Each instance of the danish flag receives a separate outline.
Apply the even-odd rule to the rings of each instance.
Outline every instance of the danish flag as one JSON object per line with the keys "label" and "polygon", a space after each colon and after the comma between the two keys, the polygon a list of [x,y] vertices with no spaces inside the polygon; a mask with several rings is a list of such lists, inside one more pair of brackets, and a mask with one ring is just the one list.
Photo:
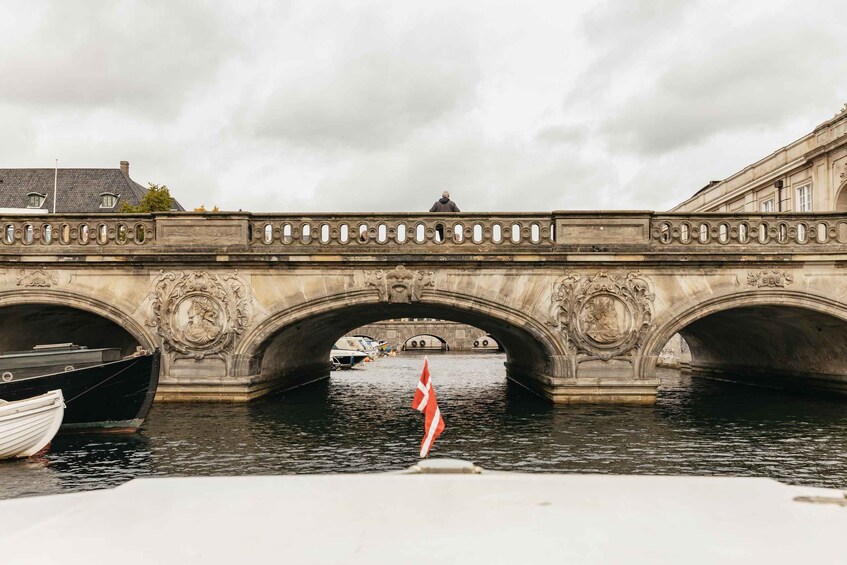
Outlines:
{"label": "danish flag", "polygon": [[444,422],[437,404],[436,396],[432,385],[428,367],[428,360],[425,358],[423,370],[414,397],[411,407],[425,414],[425,434],[421,444],[420,453],[421,458],[426,457],[436,438],[441,434],[445,427]]}

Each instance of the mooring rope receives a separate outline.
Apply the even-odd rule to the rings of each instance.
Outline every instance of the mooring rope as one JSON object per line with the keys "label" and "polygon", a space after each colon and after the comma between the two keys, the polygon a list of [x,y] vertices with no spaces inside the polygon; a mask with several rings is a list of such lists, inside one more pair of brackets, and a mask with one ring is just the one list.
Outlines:
{"label": "mooring rope", "polygon": [[121,374],[125,371],[134,366],[141,359],[139,358],[129,365],[121,370],[101,381],[72,398],[64,402],[68,404],[80,397]]}

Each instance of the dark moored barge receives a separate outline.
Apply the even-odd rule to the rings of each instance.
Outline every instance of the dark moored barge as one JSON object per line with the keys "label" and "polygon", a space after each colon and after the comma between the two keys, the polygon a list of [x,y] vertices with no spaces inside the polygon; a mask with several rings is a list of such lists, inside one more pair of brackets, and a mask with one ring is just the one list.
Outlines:
{"label": "dark moored barge", "polygon": [[134,432],[141,426],[152,405],[158,383],[160,358],[159,350],[121,358],[119,348],[90,349],[72,344],[56,344],[37,347],[30,351],[10,352],[0,356],[0,399],[11,401],[37,396],[50,390],[61,389],[67,406],[60,432]]}

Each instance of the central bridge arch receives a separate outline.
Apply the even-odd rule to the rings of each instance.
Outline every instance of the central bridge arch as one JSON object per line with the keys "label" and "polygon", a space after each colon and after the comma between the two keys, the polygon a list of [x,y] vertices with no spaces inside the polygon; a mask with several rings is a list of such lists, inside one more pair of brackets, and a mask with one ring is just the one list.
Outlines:
{"label": "central bridge arch", "polygon": [[801,292],[769,289],[756,294],[741,292],[720,297],[665,313],[659,323],[659,328],[644,346],[651,362],[642,365],[642,374],[651,374],[663,346],[676,332],[683,336],[690,349],[692,370],[701,373],[716,373],[738,382],[789,389],[834,392],[847,395],[847,365],[843,362],[847,349],[847,307],[839,302]]}
{"label": "central bridge arch", "polygon": [[522,383],[550,373],[555,357],[564,355],[559,342],[547,327],[524,313],[501,305],[451,292],[431,291],[424,302],[396,303],[378,302],[370,291],[330,295],[272,315],[243,337],[234,355],[234,374],[277,382],[272,388],[285,388],[327,377],[329,373],[329,355],[332,344],[340,337],[358,327],[377,321],[410,317],[428,317],[459,322],[477,327],[494,336],[506,352],[508,377]]}

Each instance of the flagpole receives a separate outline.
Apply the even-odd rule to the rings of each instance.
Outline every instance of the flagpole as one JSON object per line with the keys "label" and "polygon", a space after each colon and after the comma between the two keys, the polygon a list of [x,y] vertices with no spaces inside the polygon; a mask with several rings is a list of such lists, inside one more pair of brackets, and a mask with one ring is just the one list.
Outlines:
{"label": "flagpole", "polygon": [[57,186],[58,164],[58,159],[55,159],[54,182],[54,190],[53,207],[53,211],[54,215],[57,211],[56,208],[57,190]]}

